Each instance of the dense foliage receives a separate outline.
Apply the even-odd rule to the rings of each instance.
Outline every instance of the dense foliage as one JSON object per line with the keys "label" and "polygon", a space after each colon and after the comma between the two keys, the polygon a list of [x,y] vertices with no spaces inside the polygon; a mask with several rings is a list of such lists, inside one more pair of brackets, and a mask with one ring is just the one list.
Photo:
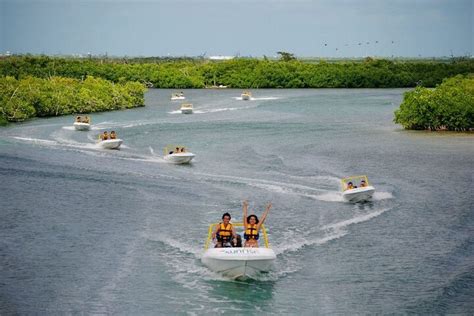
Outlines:
{"label": "dense foliage", "polygon": [[145,88],[141,83],[129,82],[122,84],[115,84],[106,80],[89,76],[82,80],[59,77],[52,77],[45,79],[30,77],[23,77],[19,80],[9,76],[0,78],[0,123],[7,121],[21,121],[36,116],[55,116],[76,113],[83,113],[130,108],[144,105],[144,96]]}
{"label": "dense foliage", "polygon": [[234,88],[386,88],[423,86],[433,87],[445,78],[474,72],[474,60],[463,60],[450,62],[434,61],[396,61],[368,58],[361,62],[352,61],[326,62],[306,62],[292,59],[291,53],[285,58],[278,60],[239,58],[219,62],[200,59],[179,59],[175,60],[145,59],[114,59],[106,58],[100,59],[92,58],[88,59],[56,58],[41,56],[13,56],[0,59],[0,76],[12,76],[19,79],[29,76],[45,78],[52,76],[59,76],[80,79],[90,76],[98,77],[115,82],[137,81],[159,88],[202,88],[208,86],[223,85]]}
{"label": "dense foliage", "polygon": [[430,89],[419,87],[412,91],[405,93],[403,101],[399,109],[395,111],[395,122],[400,124],[409,129],[417,129],[465,131],[474,129],[474,76],[467,77],[457,76],[446,80],[440,85],[434,89]]}

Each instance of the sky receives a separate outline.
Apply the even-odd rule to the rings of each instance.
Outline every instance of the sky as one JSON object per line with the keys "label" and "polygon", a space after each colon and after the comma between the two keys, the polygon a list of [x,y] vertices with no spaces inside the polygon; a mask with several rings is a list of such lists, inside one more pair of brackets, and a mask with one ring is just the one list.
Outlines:
{"label": "sky", "polygon": [[356,57],[375,56],[430,57],[474,55],[474,0],[244,0],[0,0],[0,53],[10,52],[17,54],[85,54],[117,56],[190,56],[207,55],[274,56],[279,50],[293,53],[299,57]]}

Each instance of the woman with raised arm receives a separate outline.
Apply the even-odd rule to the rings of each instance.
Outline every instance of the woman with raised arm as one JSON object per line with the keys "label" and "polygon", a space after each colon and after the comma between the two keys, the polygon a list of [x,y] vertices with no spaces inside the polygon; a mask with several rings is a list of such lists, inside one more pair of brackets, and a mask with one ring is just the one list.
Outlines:
{"label": "woman with raised arm", "polygon": [[248,216],[248,202],[245,200],[243,203],[243,212],[244,230],[244,234],[245,242],[244,247],[258,247],[259,230],[261,226],[264,222],[272,205],[270,202],[268,203],[265,211],[260,222],[257,216],[253,214]]}

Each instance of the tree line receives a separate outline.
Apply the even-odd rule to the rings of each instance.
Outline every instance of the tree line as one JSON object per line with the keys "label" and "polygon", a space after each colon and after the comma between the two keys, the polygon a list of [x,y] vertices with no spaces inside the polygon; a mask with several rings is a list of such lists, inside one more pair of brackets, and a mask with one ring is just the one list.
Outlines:
{"label": "tree line", "polygon": [[77,113],[86,113],[131,108],[144,105],[144,95],[146,88],[141,84],[136,82],[114,83],[104,79],[87,76],[84,80],[53,76],[44,79],[30,76],[23,76],[19,79],[10,76],[0,77],[0,123],[4,124],[8,121],[22,121],[33,117],[56,116]]}
{"label": "tree line", "polygon": [[291,54],[279,60],[240,58],[223,61],[212,61],[201,59],[153,59],[149,62],[145,59],[89,59],[59,58],[44,56],[13,56],[0,59],[0,76],[10,76],[19,79],[29,76],[44,78],[57,76],[80,79],[90,76],[101,78],[117,83],[135,81],[158,88],[202,88],[221,85],[229,87],[246,89],[251,88],[396,88],[422,86],[433,87],[441,83],[444,78],[474,72],[474,60],[469,59],[450,62],[434,61],[397,61],[367,58],[363,62],[343,61],[329,63],[322,60],[316,63],[297,60]]}
{"label": "tree line", "polygon": [[430,89],[422,87],[418,87],[404,94],[404,99],[399,108],[395,112],[395,122],[401,124],[405,129],[424,130],[438,130],[465,131],[474,130],[474,75],[466,76],[459,75],[448,79],[434,89]]}

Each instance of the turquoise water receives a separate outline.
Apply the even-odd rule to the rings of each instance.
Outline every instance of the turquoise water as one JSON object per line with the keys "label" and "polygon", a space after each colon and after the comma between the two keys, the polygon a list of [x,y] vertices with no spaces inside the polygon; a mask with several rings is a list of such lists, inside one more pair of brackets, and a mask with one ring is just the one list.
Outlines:
{"label": "turquoise water", "polygon": [[[411,132],[402,130],[392,122],[393,112],[401,102],[404,90],[398,89],[328,90],[255,90],[251,101],[238,100],[241,90],[189,90],[184,93],[194,105],[195,115],[179,115],[179,102],[169,102],[170,90],[150,90],[146,96],[146,108],[92,115],[93,129],[87,133],[72,130],[72,117],[38,119],[0,129],[0,314],[62,313],[121,314],[204,314],[215,313],[246,314],[268,313],[285,314],[450,313],[470,314],[474,309],[474,215],[473,190],[474,134]],[[231,281],[209,271],[200,261],[209,223],[219,220],[223,212],[230,212],[235,220],[241,220],[241,203],[246,198],[250,203],[250,210],[260,216],[268,200],[274,204],[266,223],[271,245],[277,254],[275,269],[257,280]],[[339,178],[366,173],[377,191],[372,202],[364,204],[345,204],[340,197]],[[197,156],[190,166],[169,165],[161,159],[163,147],[169,143],[186,145]],[[99,132],[105,129],[116,131],[125,142],[120,151],[101,150],[94,143]]]}

